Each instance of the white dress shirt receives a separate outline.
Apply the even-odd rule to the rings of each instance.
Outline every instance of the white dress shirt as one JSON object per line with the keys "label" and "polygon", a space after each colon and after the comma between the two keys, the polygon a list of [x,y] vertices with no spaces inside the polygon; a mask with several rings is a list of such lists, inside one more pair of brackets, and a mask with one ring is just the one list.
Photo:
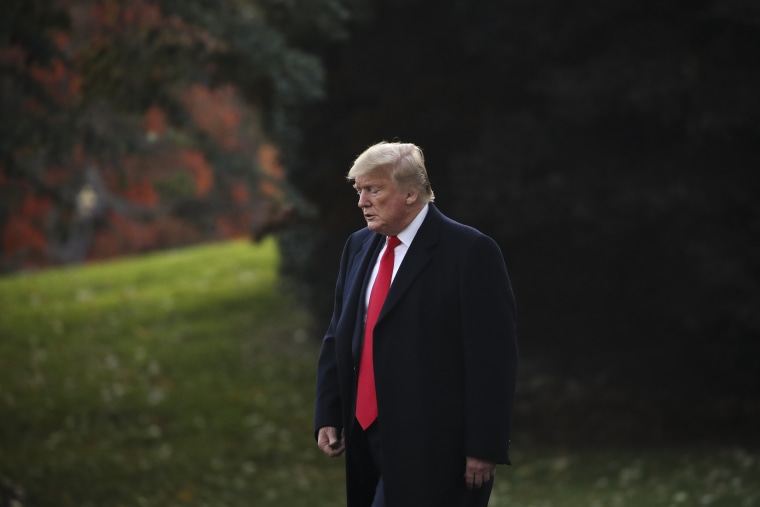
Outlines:
{"label": "white dress shirt", "polygon": [[[394,249],[394,265],[391,282],[395,279],[396,274],[411,244],[428,212],[428,206],[427,203],[409,225],[402,231],[397,236],[401,243]],[[365,305],[368,307],[371,290],[378,272],[380,261],[387,247],[387,238],[386,243],[379,255],[373,268],[368,286],[365,296]]]}

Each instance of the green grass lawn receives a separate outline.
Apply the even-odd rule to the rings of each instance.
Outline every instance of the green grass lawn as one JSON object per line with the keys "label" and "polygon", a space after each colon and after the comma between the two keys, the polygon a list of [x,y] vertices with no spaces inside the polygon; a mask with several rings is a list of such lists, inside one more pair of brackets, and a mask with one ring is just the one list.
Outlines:
{"label": "green grass lawn", "polygon": [[[278,285],[276,243],[269,241],[256,245],[241,241],[192,248],[112,262],[0,278],[0,504],[16,489],[17,507],[202,506],[335,506],[343,504],[343,460],[322,457],[312,438],[313,387],[319,337],[308,336],[309,318]],[[519,448],[513,453],[514,467],[500,467],[491,506],[541,507],[672,506],[760,506],[760,453],[741,448],[583,449]]]}

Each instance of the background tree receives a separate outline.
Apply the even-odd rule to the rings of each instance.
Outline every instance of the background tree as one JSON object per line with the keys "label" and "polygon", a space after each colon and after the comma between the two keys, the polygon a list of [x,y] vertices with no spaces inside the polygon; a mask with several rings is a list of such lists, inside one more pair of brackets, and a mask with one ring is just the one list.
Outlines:
{"label": "background tree", "polygon": [[218,238],[252,234],[256,237],[295,210],[308,213],[307,207],[284,178],[284,168],[298,145],[297,123],[299,109],[305,104],[322,96],[324,76],[320,61],[297,47],[299,40],[340,37],[348,13],[339,0],[313,0],[305,10],[277,1],[238,0],[218,5],[200,1],[100,0],[51,0],[36,2],[9,0],[0,7],[3,26],[0,47],[3,116],[0,122],[0,167],[2,270],[125,254]]}
{"label": "background tree", "polygon": [[636,433],[684,435],[746,425],[760,381],[753,359],[760,351],[760,260],[758,185],[760,60],[755,49],[760,43],[760,9],[750,1],[657,2],[455,1],[374,1],[376,19],[353,27],[351,43],[323,47],[328,73],[328,100],[311,112],[305,136],[304,163],[294,167],[292,181],[320,209],[321,232],[311,238],[313,255],[297,252],[286,266],[312,290],[303,290],[325,323],[329,317],[337,260],[347,234],[363,225],[350,190],[343,178],[354,157],[375,141],[397,139],[417,143],[424,149],[439,204],[445,212],[498,238],[507,259],[518,299],[520,339],[526,368],[539,363],[545,378],[557,381],[553,389],[520,387],[526,403],[545,390],[586,400],[615,400],[617,408],[634,406],[639,399],[655,422]]}

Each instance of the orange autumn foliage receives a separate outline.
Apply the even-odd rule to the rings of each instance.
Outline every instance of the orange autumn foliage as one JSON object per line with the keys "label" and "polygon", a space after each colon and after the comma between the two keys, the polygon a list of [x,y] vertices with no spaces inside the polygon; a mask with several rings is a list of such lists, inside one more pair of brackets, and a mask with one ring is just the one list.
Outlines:
{"label": "orange autumn foliage", "polygon": [[195,194],[198,198],[207,194],[211,189],[213,185],[213,170],[202,152],[195,150],[184,150],[180,153],[180,157],[179,163],[193,175],[196,187]]}
{"label": "orange autumn foliage", "polygon": [[89,13],[89,18],[93,20],[100,28],[110,31],[123,29],[134,26],[142,28],[148,28],[156,26],[161,22],[163,18],[160,9],[157,5],[151,4],[143,0],[130,0],[126,1],[110,0],[101,0],[92,4]]}
{"label": "orange autumn foliage", "polygon": [[239,107],[237,93],[232,86],[223,86],[212,90],[201,84],[190,85],[181,95],[182,103],[189,113],[200,130],[207,134],[222,147],[228,150],[237,150],[243,147],[240,129],[242,117]]}
{"label": "orange autumn foliage", "polygon": [[[124,158],[123,164],[128,176],[125,189],[119,186],[117,182],[112,181],[110,187],[117,192],[132,200],[133,196],[144,195],[143,199],[134,202],[151,205],[159,204],[160,198],[155,189],[155,185],[173,177],[178,173],[184,173],[190,176],[194,186],[193,191],[193,197],[203,197],[207,195],[213,186],[214,182],[213,168],[206,158],[205,154],[199,150],[167,148],[158,153],[147,155],[133,155]],[[151,195],[150,200],[145,196]],[[147,187],[151,187],[150,192]]]}
{"label": "orange autumn foliage", "polygon": [[42,232],[37,225],[27,217],[19,215],[14,215],[9,218],[5,224],[2,236],[4,256],[10,257],[22,251],[30,249],[43,251],[46,246],[46,240]]}
{"label": "orange autumn foliage", "polygon": [[21,209],[22,214],[31,218],[43,218],[45,214],[49,211],[52,205],[52,200],[48,197],[37,196],[35,192],[31,191],[26,193]]}
{"label": "orange autumn foliage", "polygon": [[113,258],[121,256],[198,243],[202,235],[197,229],[187,222],[175,217],[163,216],[149,223],[141,223],[130,221],[115,213],[109,213],[108,217],[109,227],[98,229],[92,242],[88,256],[89,260]]}
{"label": "orange autumn foliage", "polygon": [[158,194],[148,178],[143,176],[133,179],[126,188],[123,189],[122,194],[126,199],[136,204],[148,207],[153,207],[157,205],[159,201],[159,197]]}
{"label": "orange autumn foliage", "polygon": [[157,106],[151,106],[145,113],[143,117],[143,130],[148,134],[159,136],[163,135],[167,128],[167,119],[166,114],[162,109]]}
{"label": "orange autumn foliage", "polygon": [[77,100],[81,85],[81,75],[70,68],[59,58],[55,58],[47,65],[32,64],[30,67],[30,76],[36,81],[42,84],[48,95],[56,104],[62,107],[69,107]]}
{"label": "orange autumn foliage", "polygon": [[250,235],[251,227],[253,220],[252,214],[247,213],[239,213],[235,214],[219,214],[215,216],[215,225],[220,237],[225,238],[240,238]]}
{"label": "orange autumn foliage", "polygon": [[259,148],[257,155],[257,162],[262,171],[267,175],[278,180],[284,179],[285,173],[283,168],[280,163],[279,154],[279,150],[273,145],[267,142],[262,144]]}
{"label": "orange autumn foliage", "polygon": [[72,172],[70,168],[58,166],[53,166],[46,168],[44,175],[44,181],[46,185],[53,186],[61,185],[69,181],[72,176]]}
{"label": "orange autumn foliage", "polygon": [[259,188],[262,194],[269,197],[273,197],[282,198],[282,190],[277,186],[270,181],[262,180],[259,184]]}
{"label": "orange autumn foliage", "polygon": [[[99,205],[87,219],[93,239],[89,244],[88,259],[104,258],[217,239],[249,236],[254,225],[266,224],[284,201],[284,172],[277,147],[264,141],[257,109],[245,101],[236,87],[225,83],[213,88],[195,82],[173,88],[168,102],[152,105],[143,111],[130,111],[126,125],[141,130],[147,142],[115,159],[89,152],[83,139],[70,139],[71,145],[52,162],[42,164],[34,182],[12,181],[0,170],[0,190],[15,197],[0,204],[5,221],[0,223],[3,253],[0,269],[51,265],[59,261],[74,220],[83,220],[74,204],[85,183],[98,192]],[[47,120],[47,116],[77,114],[76,108],[87,104],[82,94],[89,90],[82,64],[94,55],[107,54],[118,42],[139,45],[150,36],[152,45],[190,48],[207,54],[226,50],[227,46],[202,28],[175,16],[164,16],[158,4],[149,0],[97,0],[83,3],[67,3],[71,24],[66,30],[52,30],[44,35],[61,53],[48,61],[36,59],[22,46],[0,47],[0,65],[37,84],[42,93],[19,92],[18,103],[29,115]],[[170,216],[178,204],[188,210],[198,202],[200,209],[211,209],[215,230],[205,229],[186,217]],[[231,159],[235,167],[247,167],[251,174],[216,177],[214,163],[226,164]],[[184,109],[189,124],[177,122],[167,113],[172,106]],[[198,130],[215,145],[208,153],[200,149]],[[15,155],[32,161],[34,148],[25,144]],[[43,194],[59,188],[64,190],[55,201]],[[89,127],[107,129],[110,124],[97,122]],[[101,185],[89,181],[94,170]],[[51,220],[55,220],[56,236],[51,235]]]}
{"label": "orange autumn foliage", "polygon": [[52,202],[49,198],[37,195],[27,184],[15,184],[16,190],[22,197],[19,207],[12,213],[5,223],[2,232],[3,255],[8,257],[25,252],[29,255],[31,253],[33,257],[43,257],[46,251],[47,243],[44,233],[47,215],[52,206]]}
{"label": "orange autumn foliage", "polygon": [[250,194],[247,186],[239,182],[235,182],[231,187],[230,192],[233,202],[239,204],[243,204],[249,201],[250,197]]}

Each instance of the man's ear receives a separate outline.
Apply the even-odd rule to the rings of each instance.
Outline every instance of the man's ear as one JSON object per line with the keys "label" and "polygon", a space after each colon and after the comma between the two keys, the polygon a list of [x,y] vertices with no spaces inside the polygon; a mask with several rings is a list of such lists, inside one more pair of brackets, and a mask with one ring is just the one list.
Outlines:
{"label": "man's ear", "polygon": [[419,197],[419,189],[415,187],[410,187],[407,192],[406,197],[406,204],[409,205],[416,203]]}

